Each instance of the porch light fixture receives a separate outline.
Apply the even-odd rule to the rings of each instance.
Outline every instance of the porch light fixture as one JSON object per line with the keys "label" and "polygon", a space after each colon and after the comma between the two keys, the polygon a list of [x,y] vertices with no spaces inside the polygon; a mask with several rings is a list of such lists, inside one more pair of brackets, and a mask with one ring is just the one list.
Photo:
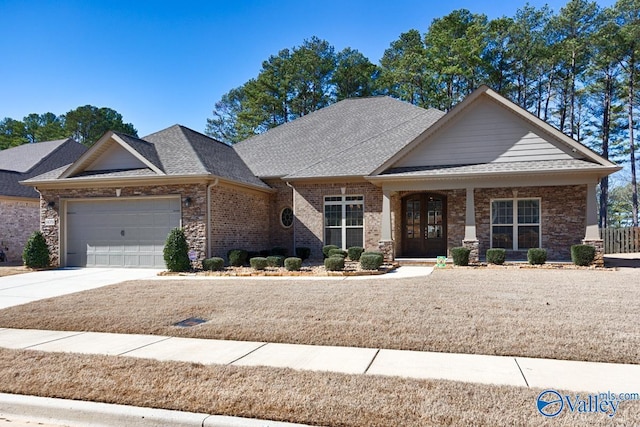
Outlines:
{"label": "porch light fixture", "polygon": [[190,197],[186,197],[184,201],[186,207],[190,207],[191,203],[192,203],[192,199]]}
{"label": "porch light fixture", "polygon": [[47,205],[47,207],[49,210],[53,209],[55,205],[55,201],[49,201]]}

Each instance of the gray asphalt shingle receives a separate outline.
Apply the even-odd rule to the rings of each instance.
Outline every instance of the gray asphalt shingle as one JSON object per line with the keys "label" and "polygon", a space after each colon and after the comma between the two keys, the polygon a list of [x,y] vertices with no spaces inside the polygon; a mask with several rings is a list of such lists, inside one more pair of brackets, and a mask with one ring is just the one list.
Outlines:
{"label": "gray asphalt shingle", "polygon": [[234,145],[235,149],[256,176],[263,178],[293,176],[313,177],[366,175],[372,172],[393,154],[409,143],[444,114],[437,110],[426,110],[389,97],[371,97],[344,100]]}
{"label": "gray asphalt shingle", "polygon": [[558,160],[507,162],[501,162],[466,165],[436,166],[424,167],[398,168],[390,169],[379,175],[382,176],[391,176],[399,178],[408,177],[437,177],[449,175],[480,174],[488,173],[533,172],[572,171],[588,169],[601,169],[602,165],[584,160],[573,159],[569,160]]}
{"label": "gray asphalt shingle", "polygon": [[[115,134],[156,167],[168,176],[210,175],[257,187],[268,189],[267,185],[253,174],[232,147],[180,125],[175,125],[161,131],[154,133],[143,138],[139,138],[120,133]],[[150,168],[101,171],[82,171],[66,179],[85,179],[151,177],[159,175]],[[36,177],[31,181],[41,181],[56,180],[64,173],[67,168],[61,168]]]}
{"label": "gray asphalt shingle", "polygon": [[155,146],[151,143],[142,139],[125,134],[116,132],[113,132],[120,138],[147,160],[160,170],[163,170],[163,166]]}
{"label": "gray asphalt shingle", "polygon": [[0,196],[39,198],[38,194],[33,187],[23,186],[20,182],[53,170],[60,169],[64,170],[71,163],[78,159],[88,149],[72,139],[67,139],[30,144],[26,144],[0,151]]}

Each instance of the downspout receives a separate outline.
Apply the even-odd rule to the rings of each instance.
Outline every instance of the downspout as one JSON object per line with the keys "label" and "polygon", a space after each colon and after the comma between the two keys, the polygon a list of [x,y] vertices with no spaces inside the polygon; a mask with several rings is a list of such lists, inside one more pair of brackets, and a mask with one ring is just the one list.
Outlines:
{"label": "downspout", "polygon": [[297,256],[296,251],[296,214],[295,193],[295,189],[287,180],[286,184],[288,187],[292,189],[292,202],[293,218],[293,229],[292,256]]}
{"label": "downspout", "polygon": [[209,184],[207,187],[207,219],[206,223],[207,237],[207,258],[211,258],[212,254],[211,253],[212,237],[211,214],[211,189],[216,186],[217,186],[219,182],[219,178],[216,178],[213,183]]}

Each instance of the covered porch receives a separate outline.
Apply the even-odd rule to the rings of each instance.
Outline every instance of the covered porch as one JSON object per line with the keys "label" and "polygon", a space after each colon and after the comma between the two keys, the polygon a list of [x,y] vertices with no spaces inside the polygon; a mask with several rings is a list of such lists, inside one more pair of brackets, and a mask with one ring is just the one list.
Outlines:
{"label": "covered porch", "polygon": [[597,250],[597,262],[602,263],[602,241],[599,236],[597,214],[596,181],[572,178],[560,180],[542,176],[535,178],[514,176],[509,179],[457,179],[453,180],[431,179],[373,179],[382,189],[381,239],[378,246],[388,261],[398,259],[434,259],[439,256],[450,257],[452,248],[462,246],[471,249],[470,261],[476,262],[484,258],[489,248],[506,248],[508,260],[526,259],[528,248],[542,248],[547,250],[549,261],[570,261],[570,245],[582,243],[595,246]]}

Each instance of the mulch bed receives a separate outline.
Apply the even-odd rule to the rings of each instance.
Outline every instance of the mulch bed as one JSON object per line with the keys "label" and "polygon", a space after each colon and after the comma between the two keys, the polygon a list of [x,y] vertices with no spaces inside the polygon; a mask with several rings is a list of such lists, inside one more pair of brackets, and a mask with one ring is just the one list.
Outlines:
{"label": "mulch bed", "polygon": [[227,277],[276,277],[291,276],[295,277],[304,276],[313,277],[372,276],[385,274],[394,270],[400,266],[396,263],[390,264],[384,264],[377,270],[363,270],[360,266],[359,262],[346,261],[344,270],[340,271],[327,271],[324,265],[313,265],[309,264],[302,267],[300,271],[289,271],[282,267],[278,268],[268,267],[264,270],[260,271],[249,267],[226,267],[221,271],[209,271],[197,270],[190,272],[180,273],[164,271],[158,274],[162,276],[212,276]]}

